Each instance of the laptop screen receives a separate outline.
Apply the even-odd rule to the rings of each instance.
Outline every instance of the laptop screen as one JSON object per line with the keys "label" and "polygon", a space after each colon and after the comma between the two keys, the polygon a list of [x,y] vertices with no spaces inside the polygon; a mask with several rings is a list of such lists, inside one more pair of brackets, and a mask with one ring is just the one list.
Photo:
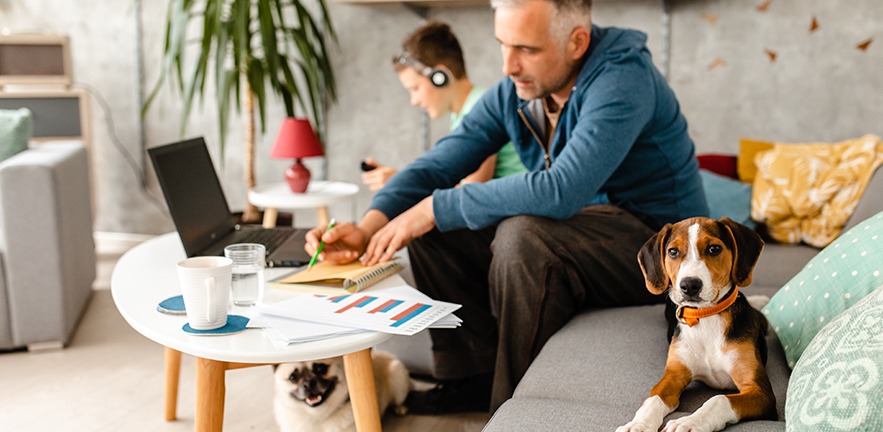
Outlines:
{"label": "laptop screen", "polygon": [[158,147],[148,149],[155,171],[164,194],[171,215],[188,257],[196,255],[233,230],[235,226],[235,220],[229,208],[203,137],[199,137]]}

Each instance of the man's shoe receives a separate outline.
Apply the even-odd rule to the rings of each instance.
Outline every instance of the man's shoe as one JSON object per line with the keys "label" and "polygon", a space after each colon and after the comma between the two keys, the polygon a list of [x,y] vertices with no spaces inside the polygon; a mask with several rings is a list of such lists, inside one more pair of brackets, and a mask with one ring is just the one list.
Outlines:
{"label": "man's shoe", "polygon": [[414,391],[410,392],[405,402],[409,414],[428,415],[435,415],[462,412],[488,412],[490,403],[492,383],[492,374],[483,374],[458,380],[449,380],[441,382],[431,389],[426,391]]}

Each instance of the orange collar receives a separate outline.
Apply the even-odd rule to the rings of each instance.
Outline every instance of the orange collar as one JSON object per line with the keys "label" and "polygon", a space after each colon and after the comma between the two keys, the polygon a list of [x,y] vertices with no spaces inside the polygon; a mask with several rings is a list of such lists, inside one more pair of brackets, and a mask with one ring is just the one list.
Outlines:
{"label": "orange collar", "polygon": [[733,304],[736,300],[738,296],[738,287],[734,287],[730,295],[725,298],[721,303],[711,307],[698,309],[693,307],[681,306],[677,307],[676,316],[679,322],[686,324],[691,327],[697,324],[700,318],[706,318],[721,313]]}

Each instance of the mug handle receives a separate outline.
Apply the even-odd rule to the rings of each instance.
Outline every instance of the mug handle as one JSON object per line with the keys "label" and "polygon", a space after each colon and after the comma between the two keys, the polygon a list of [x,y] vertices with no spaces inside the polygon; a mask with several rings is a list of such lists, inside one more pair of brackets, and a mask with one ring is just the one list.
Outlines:
{"label": "mug handle", "polygon": [[211,323],[215,321],[215,311],[212,305],[214,304],[213,299],[213,291],[215,290],[216,282],[214,277],[210,277],[205,280],[207,306],[206,304],[207,316],[207,321]]}

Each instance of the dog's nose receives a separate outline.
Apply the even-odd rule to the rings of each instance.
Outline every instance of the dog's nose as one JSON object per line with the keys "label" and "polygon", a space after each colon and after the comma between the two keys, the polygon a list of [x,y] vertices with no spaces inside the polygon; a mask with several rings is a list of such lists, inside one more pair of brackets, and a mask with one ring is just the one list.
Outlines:
{"label": "dog's nose", "polygon": [[703,286],[701,279],[693,277],[684,278],[680,283],[679,286],[683,294],[689,297],[695,297],[701,290]]}

